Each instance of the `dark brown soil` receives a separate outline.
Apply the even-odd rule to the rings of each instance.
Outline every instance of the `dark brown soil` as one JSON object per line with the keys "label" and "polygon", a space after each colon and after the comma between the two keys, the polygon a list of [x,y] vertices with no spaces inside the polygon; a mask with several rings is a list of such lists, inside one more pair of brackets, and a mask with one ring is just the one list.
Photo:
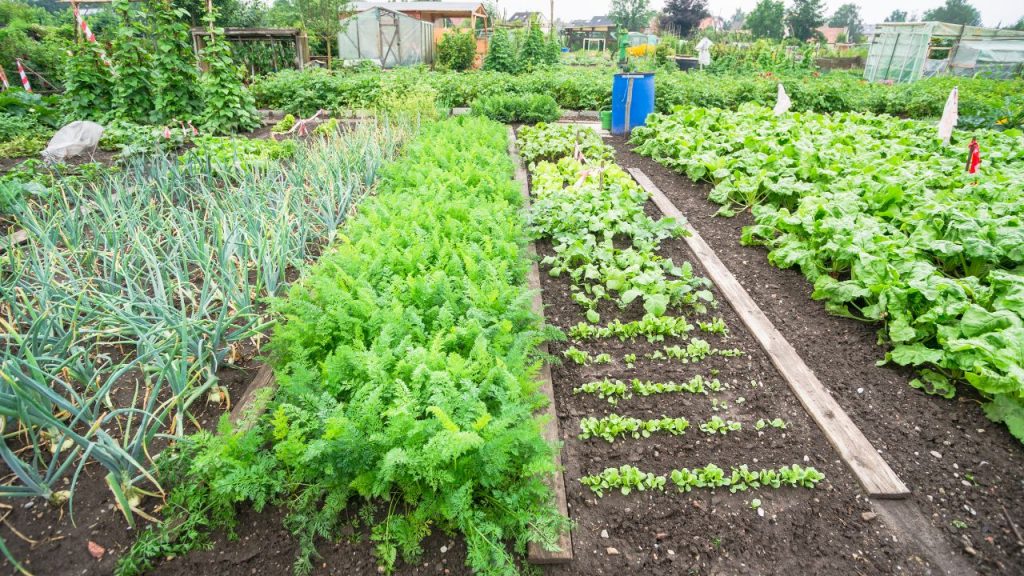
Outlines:
{"label": "dark brown soil", "polygon": [[764,248],[740,246],[741,227],[753,223],[749,212],[730,219],[712,216],[719,207],[706,199],[709,186],[694,183],[648,159],[632,153],[622,138],[613,139],[620,166],[641,168],[684,214],[827,387],[834,397],[912,491],[912,499],[947,540],[951,549],[962,552],[981,574],[1024,574],[1024,547],[1013,530],[1024,531],[1024,448],[1002,425],[989,422],[978,407],[979,399],[971,390],[962,389],[954,401],[930,396],[909,387],[912,371],[875,366],[885,352],[877,343],[876,326],[829,315],[822,304],[810,300],[811,286],[797,270],[780,270],[768,264]]}
{"label": "dark brown soil", "polygon": [[[564,449],[565,480],[571,516],[578,528],[573,532],[574,563],[549,569],[551,574],[582,575],[639,573],[652,574],[716,574],[815,573],[838,574],[932,574],[930,564],[918,558],[879,521],[863,519],[870,508],[855,481],[730,307],[724,303],[704,316],[684,310],[691,323],[721,315],[731,331],[727,339],[695,330],[690,336],[704,338],[717,348],[740,348],[746,355],[736,358],[710,358],[697,363],[639,360],[632,369],[621,361],[625,353],[643,354],[664,345],[683,344],[685,339],[668,339],[663,343],[604,341],[552,343],[551,352],[559,356],[569,346],[613,356],[613,364],[581,367],[567,360],[553,369],[553,381]],[[754,469],[798,464],[815,467],[827,477],[816,489],[764,489],[733,494],[725,490],[679,493],[670,483],[665,492],[612,493],[600,498],[578,482],[580,477],[627,463],[658,474],[682,467],[694,468],[710,463],[726,468],[745,464]],[[575,386],[604,378],[684,381],[697,374],[707,377],[718,369],[717,378],[731,387],[724,392],[706,395],[676,394],[632,398],[613,405],[594,396],[572,393]],[[657,434],[646,440],[623,439],[610,444],[601,439],[578,439],[580,418],[613,413],[647,419],[684,416],[692,425],[682,437]],[[570,299],[567,279],[549,277],[543,265],[541,272],[547,321],[564,329],[584,320],[580,308]],[[697,427],[714,415],[742,422],[743,430],[711,438]],[[664,241],[661,254],[679,263],[689,260],[701,274],[701,268],[682,239]],[[626,321],[643,315],[637,304],[620,313],[605,302],[601,309],[602,323],[616,316]],[[788,422],[788,429],[754,430],[756,420],[778,418]],[[763,517],[749,505],[753,497],[762,500]],[[542,243],[537,247],[542,256],[552,253],[549,245]],[[650,204],[647,212],[659,216]]]}
{"label": "dark brown soil", "polygon": [[[94,461],[85,466],[74,493],[73,511],[67,506],[55,508],[42,499],[7,499],[2,503],[12,507],[0,511],[4,521],[0,533],[12,555],[36,576],[72,574],[111,574],[116,558],[135,540],[135,531],[131,530],[122,514],[115,506],[115,498],[105,482],[106,470]],[[227,388],[231,399],[238,399],[260,366],[254,349],[247,347],[242,352],[242,359],[237,367],[225,367],[218,371],[219,384]],[[193,414],[202,430],[214,428],[227,407],[212,403],[200,405],[201,399],[193,407]],[[158,518],[159,498],[147,498],[141,508],[147,513]],[[91,540],[108,551],[99,561],[89,555],[88,544]],[[0,566],[11,571],[10,564],[5,558]],[[145,526],[145,519],[135,518]],[[194,426],[189,432],[198,431]]]}

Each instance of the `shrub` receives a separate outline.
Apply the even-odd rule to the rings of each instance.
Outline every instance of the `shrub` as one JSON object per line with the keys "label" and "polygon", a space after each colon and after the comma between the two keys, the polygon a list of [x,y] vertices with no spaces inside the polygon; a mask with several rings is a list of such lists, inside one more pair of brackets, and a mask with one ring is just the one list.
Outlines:
{"label": "shrub", "polygon": [[550,96],[546,94],[529,94],[525,95],[501,95],[479,98],[472,103],[472,114],[482,116],[504,123],[519,122],[532,124],[539,122],[552,122],[560,118],[561,112],[556,101]]}
{"label": "shrub", "polygon": [[446,70],[463,71],[472,67],[476,53],[476,39],[473,30],[455,30],[447,33],[443,36],[437,47],[437,60],[439,67]]}

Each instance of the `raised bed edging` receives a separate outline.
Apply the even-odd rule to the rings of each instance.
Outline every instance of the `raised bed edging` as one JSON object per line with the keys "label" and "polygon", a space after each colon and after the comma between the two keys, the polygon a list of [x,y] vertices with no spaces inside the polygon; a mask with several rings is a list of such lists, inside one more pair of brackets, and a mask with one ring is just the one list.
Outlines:
{"label": "raised bed edging", "polygon": [[[556,411],[553,385],[550,364],[544,361],[537,378],[541,384],[540,390],[549,400],[544,412],[547,417],[542,435],[549,444],[559,444],[559,423]],[[573,558],[572,537],[570,531],[561,533],[558,541],[559,551],[549,551],[536,542],[528,542],[528,562],[535,564],[561,564],[570,562]],[[527,279],[529,289],[532,293],[531,306],[534,313],[543,319],[544,315],[539,268],[537,262],[535,244],[531,240],[526,249],[531,261]],[[555,505],[561,515],[569,518],[560,445],[554,455],[556,469],[555,473],[547,479],[555,497]],[[509,126],[509,153],[515,165],[515,179],[519,183],[524,203],[524,209],[528,209],[530,202],[529,186],[526,171],[517,150],[517,142],[514,130]],[[540,353],[547,355],[549,349],[546,342],[539,346]]]}

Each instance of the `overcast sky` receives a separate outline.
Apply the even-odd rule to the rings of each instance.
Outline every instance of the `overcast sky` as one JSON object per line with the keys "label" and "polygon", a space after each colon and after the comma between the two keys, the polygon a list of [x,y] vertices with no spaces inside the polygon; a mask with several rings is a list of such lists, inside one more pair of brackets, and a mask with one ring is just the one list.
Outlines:
{"label": "overcast sky", "polygon": [[[943,4],[945,0],[900,0],[896,2],[889,0],[854,0],[861,8],[862,19],[867,23],[880,23],[895,7],[919,15],[927,10]],[[970,0],[981,13],[984,26],[1009,25],[1017,21],[1024,13],[1024,3],[1020,0]],[[555,18],[566,21],[606,14],[610,8],[611,0],[555,0],[554,6]],[[499,9],[505,11],[510,15],[517,11],[542,11],[546,16],[550,10],[550,0],[498,0]],[[733,14],[738,7],[748,12],[756,5],[758,0],[708,0],[708,7],[712,15],[727,17]],[[825,0],[827,17],[839,6],[850,0]],[[660,9],[664,4],[664,0],[651,0],[652,9]],[[790,5],[792,0],[784,0],[785,4]]]}

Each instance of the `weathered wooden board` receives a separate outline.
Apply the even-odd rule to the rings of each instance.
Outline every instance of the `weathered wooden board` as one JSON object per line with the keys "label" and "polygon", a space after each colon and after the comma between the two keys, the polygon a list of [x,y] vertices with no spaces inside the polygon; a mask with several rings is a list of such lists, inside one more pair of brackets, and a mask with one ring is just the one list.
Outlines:
{"label": "weathered wooden board", "polygon": [[253,426],[266,409],[273,394],[277,387],[272,368],[268,365],[264,364],[244,391],[241,398],[231,411],[230,420],[237,430],[247,430]]}
{"label": "weathered wooden board", "polygon": [[[571,533],[567,531],[560,535],[558,543],[559,550],[553,551],[545,550],[540,544],[532,542],[528,543],[528,562],[535,564],[554,564],[570,562],[573,558]],[[545,440],[550,443],[559,443],[560,439],[550,367],[546,362],[537,377],[541,385],[540,390],[549,399],[545,412],[547,419],[543,432]],[[543,305],[539,269],[535,260],[536,250],[532,241],[528,246],[528,254],[532,260],[528,275],[528,286],[533,294],[532,307],[534,313],[543,318]],[[556,473],[548,480],[554,494],[556,507],[561,515],[568,517],[568,510],[562,466],[561,454],[560,450],[555,452]],[[510,146],[509,150],[516,167],[515,178],[520,184],[525,206],[529,207],[529,189],[526,171],[517,151],[514,131],[509,127]],[[545,342],[539,348],[543,354],[549,353]]]}
{"label": "weathered wooden board", "polygon": [[[708,275],[740,317],[751,334],[756,338],[809,414],[815,421],[869,495],[876,498],[904,498],[909,494],[909,490],[829,393],[792,346],[776,328],[710,247],[690,225],[685,224],[690,234],[685,240],[703,266]],[[685,221],[685,217],[640,169],[629,169],[630,173],[639,184],[650,193],[654,202],[665,215]]]}

